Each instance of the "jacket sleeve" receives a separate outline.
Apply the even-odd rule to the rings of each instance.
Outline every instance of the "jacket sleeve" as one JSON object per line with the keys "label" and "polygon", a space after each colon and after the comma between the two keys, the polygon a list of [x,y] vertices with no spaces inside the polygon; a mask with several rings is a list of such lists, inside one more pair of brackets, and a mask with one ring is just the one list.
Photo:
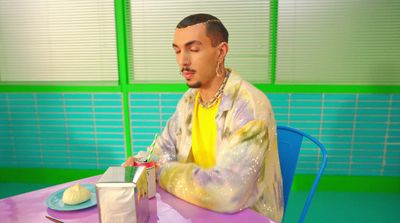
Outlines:
{"label": "jacket sleeve", "polygon": [[262,173],[268,146],[268,130],[266,120],[250,120],[227,138],[221,142],[222,149],[217,158],[217,165],[211,169],[203,169],[193,163],[183,163],[172,161],[164,163],[159,176],[159,182],[160,186],[176,196],[193,204],[219,212],[226,212],[230,213],[238,211],[248,207],[256,200],[259,193],[257,190],[257,181]]}
{"label": "jacket sleeve", "polygon": [[167,123],[161,134],[157,139],[155,145],[152,158],[155,161],[161,166],[170,161],[174,161],[177,160],[177,150],[176,152],[177,144],[176,146],[177,128],[178,124],[177,123],[178,109],[167,122]]}

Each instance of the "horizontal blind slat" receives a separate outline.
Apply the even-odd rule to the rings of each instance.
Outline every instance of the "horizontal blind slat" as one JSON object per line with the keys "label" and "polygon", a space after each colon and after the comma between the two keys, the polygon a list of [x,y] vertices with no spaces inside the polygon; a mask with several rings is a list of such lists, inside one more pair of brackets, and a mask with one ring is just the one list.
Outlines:
{"label": "horizontal blind slat", "polygon": [[175,55],[171,46],[176,25],[179,21],[190,14],[201,13],[208,13],[220,18],[227,28],[230,34],[229,44],[230,48],[226,61],[228,66],[239,72],[247,81],[270,82],[269,55],[269,1],[247,1],[245,2],[236,0],[202,1],[178,1],[134,0],[131,4],[132,27],[133,75],[130,82],[154,82],[177,83],[182,82],[182,78],[179,74],[179,70],[175,60]]}
{"label": "horizontal blind slat", "polygon": [[276,81],[282,84],[312,84],[391,85],[400,85],[400,1],[394,0],[384,0],[380,1],[370,0],[280,0],[278,10],[278,33]]}
{"label": "horizontal blind slat", "polygon": [[85,1],[72,0],[68,1],[30,0],[19,2],[7,0],[2,0],[0,6],[0,81],[10,82],[19,81],[103,81],[110,83],[118,83],[117,55],[116,51],[114,1],[89,0]]}

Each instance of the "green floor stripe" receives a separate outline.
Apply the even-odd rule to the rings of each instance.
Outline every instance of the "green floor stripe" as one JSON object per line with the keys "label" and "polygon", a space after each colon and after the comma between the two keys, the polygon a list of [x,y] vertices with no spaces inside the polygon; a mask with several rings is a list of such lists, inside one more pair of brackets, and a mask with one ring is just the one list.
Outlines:
{"label": "green floor stripe", "polygon": [[[318,191],[333,191],[341,192],[345,191],[350,192],[383,192],[400,193],[400,177],[384,176],[350,176],[330,175],[322,176],[319,184],[317,188]],[[300,174],[295,176],[294,181],[292,186],[292,190],[301,191],[309,191],[316,176],[312,175],[302,175]]]}
{"label": "green floor stripe", "polygon": [[0,182],[25,183],[55,184],[67,182],[92,176],[98,175],[104,173],[105,170],[92,170],[70,169],[58,169],[36,168],[0,168]]}

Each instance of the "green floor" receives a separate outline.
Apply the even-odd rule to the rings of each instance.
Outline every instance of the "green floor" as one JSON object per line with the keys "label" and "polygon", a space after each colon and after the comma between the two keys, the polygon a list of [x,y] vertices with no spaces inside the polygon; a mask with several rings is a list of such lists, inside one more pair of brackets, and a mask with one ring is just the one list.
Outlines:
{"label": "green floor", "polygon": [[[307,223],[360,223],[371,222],[376,223],[397,222],[400,218],[400,193],[369,193],[347,192],[317,192],[313,200],[305,221]],[[303,202],[307,194],[306,192],[292,191],[290,197],[285,220],[286,223],[297,222],[301,210],[299,207],[303,207]],[[0,198],[34,190],[49,186],[48,184],[29,184],[7,183],[0,183]]]}
{"label": "green floor", "polygon": [[0,199],[7,197],[12,196],[23,193],[51,186],[53,184],[37,184],[31,183],[27,184],[19,183],[0,183]]}
{"label": "green floor", "polygon": [[[369,222],[378,223],[399,222],[400,216],[400,193],[376,193],[354,192],[327,192],[323,191],[315,194],[305,220],[306,223],[364,223]],[[307,194],[306,192],[302,192],[294,191],[290,196],[285,222],[290,223],[297,222],[301,209],[298,207],[302,207]]]}

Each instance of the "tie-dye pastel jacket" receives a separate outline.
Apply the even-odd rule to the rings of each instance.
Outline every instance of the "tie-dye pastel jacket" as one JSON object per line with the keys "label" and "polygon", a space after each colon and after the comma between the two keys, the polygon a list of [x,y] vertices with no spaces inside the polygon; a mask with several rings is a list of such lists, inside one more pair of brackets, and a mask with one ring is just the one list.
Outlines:
{"label": "tie-dye pastel jacket", "polygon": [[283,203],[282,182],[277,147],[276,125],[272,109],[269,101],[263,93],[244,80],[236,73],[232,71],[226,84],[216,118],[217,127],[216,158],[216,167],[209,169],[203,169],[194,163],[191,151],[192,136],[191,135],[193,110],[197,89],[190,89],[186,92],[178,103],[176,111],[170,119],[162,133],[157,139],[153,157],[160,165],[158,176],[159,185],[169,192],[182,199],[199,206],[219,212],[232,213],[249,207],[277,222],[281,222],[284,208]]}

